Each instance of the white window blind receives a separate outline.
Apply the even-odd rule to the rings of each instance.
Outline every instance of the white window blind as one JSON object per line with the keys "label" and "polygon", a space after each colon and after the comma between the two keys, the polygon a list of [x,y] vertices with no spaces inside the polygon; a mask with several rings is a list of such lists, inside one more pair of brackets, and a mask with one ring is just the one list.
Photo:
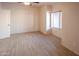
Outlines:
{"label": "white window blind", "polygon": [[51,13],[51,27],[58,28],[58,29],[62,28],[62,12],[53,12],[55,13]]}

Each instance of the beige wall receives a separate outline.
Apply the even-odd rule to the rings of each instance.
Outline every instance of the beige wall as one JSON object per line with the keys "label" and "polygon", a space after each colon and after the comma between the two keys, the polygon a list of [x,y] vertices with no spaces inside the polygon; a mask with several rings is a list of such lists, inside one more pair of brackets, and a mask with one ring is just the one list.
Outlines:
{"label": "beige wall", "polygon": [[15,9],[17,8],[11,9],[11,28],[12,32],[11,30],[12,35],[14,33],[30,32],[35,31],[39,31],[39,20],[38,16],[39,12],[38,14],[38,9],[31,7],[32,8],[29,7],[25,9],[21,8],[23,9]]}
{"label": "beige wall", "polygon": [[41,6],[40,13],[40,31],[44,33],[45,33],[45,26],[46,28],[45,23],[45,17],[46,7],[44,5],[42,8]]}
{"label": "beige wall", "polygon": [[11,12],[11,24],[10,22],[11,26],[11,34],[20,33],[26,32],[39,31],[39,7],[34,7],[22,5],[15,3],[2,3],[2,8],[5,9],[9,9]]}
{"label": "beige wall", "polygon": [[72,51],[78,54],[79,56],[79,4],[77,3],[64,3],[66,4],[62,4],[54,5],[52,9],[54,10],[52,11],[62,11],[63,12],[62,19],[62,29],[61,30],[53,28],[52,30],[53,34],[54,34],[59,37],[62,38],[62,45],[63,45]]}

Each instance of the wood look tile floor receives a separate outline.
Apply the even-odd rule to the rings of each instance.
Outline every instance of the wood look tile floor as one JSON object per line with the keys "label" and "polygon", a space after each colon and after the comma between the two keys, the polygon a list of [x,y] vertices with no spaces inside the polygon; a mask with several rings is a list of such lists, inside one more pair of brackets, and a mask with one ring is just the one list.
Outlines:
{"label": "wood look tile floor", "polygon": [[61,45],[61,39],[58,38],[52,35],[45,35],[39,32],[33,32],[29,33],[24,33],[11,35],[11,37],[9,38],[4,39],[0,39],[0,56],[72,56],[77,54],[72,53],[72,52],[65,48]]}

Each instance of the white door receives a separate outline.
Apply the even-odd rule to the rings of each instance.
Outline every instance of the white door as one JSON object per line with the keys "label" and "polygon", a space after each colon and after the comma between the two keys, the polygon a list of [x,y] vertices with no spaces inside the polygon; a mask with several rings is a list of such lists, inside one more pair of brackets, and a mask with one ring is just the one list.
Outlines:
{"label": "white door", "polygon": [[10,37],[10,11],[8,10],[0,10],[0,39],[7,38],[5,37]]}

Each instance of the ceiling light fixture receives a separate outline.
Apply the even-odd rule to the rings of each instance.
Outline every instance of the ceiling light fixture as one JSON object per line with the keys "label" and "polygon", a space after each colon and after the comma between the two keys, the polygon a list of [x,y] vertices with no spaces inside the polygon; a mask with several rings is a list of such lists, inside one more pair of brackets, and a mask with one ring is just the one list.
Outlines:
{"label": "ceiling light fixture", "polygon": [[24,2],[24,5],[30,5],[30,2]]}

